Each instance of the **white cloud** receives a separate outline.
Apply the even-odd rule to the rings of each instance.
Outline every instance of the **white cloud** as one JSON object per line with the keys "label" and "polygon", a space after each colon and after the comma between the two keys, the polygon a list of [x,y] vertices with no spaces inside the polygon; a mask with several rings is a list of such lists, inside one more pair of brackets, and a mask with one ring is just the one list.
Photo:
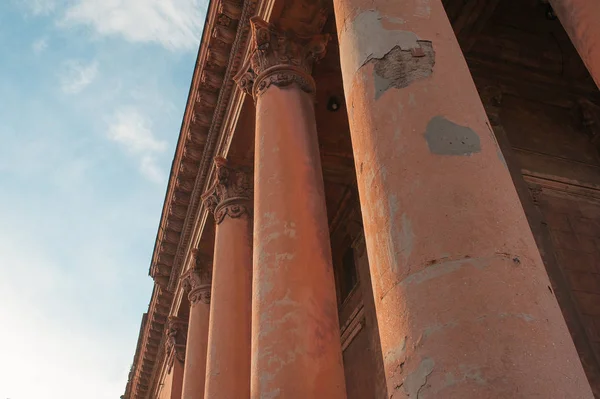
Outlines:
{"label": "white cloud", "polygon": [[42,37],[34,41],[32,45],[32,49],[36,55],[38,55],[42,53],[48,46],[48,41],[46,37]]}
{"label": "white cloud", "polygon": [[77,25],[90,26],[102,35],[120,35],[131,42],[153,42],[158,43],[171,50],[191,50],[197,48],[202,30],[207,1],[202,0],[74,0],[67,8],[61,21],[64,25]]}
{"label": "white cloud", "polygon": [[149,155],[142,157],[140,164],[140,172],[149,180],[157,183],[161,183],[165,181],[165,175],[158,165],[156,159],[152,156]]}
{"label": "white cloud", "polygon": [[164,174],[158,165],[156,160],[155,155],[163,152],[167,149],[167,143],[155,138],[152,132],[150,122],[135,109],[130,108],[118,111],[115,115],[114,119],[110,124],[108,131],[108,138],[118,143],[129,153],[138,159],[140,171],[145,177],[154,182],[161,183],[164,181]]}
{"label": "white cloud", "polygon": [[69,94],[76,94],[82,91],[96,79],[98,72],[98,66],[96,61],[86,64],[80,61],[71,60],[66,62],[64,67],[65,69],[61,78],[61,88],[64,93]]}

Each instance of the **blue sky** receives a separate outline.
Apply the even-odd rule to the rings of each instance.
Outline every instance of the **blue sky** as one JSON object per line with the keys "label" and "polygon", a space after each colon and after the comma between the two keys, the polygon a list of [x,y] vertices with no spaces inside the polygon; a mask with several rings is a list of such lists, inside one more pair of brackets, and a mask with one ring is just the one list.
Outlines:
{"label": "blue sky", "polygon": [[118,398],[123,392],[133,356],[142,314],[147,308],[152,286],[148,271],[172,157],[180,126],[206,10],[206,0],[0,0],[0,399],[97,399]]}

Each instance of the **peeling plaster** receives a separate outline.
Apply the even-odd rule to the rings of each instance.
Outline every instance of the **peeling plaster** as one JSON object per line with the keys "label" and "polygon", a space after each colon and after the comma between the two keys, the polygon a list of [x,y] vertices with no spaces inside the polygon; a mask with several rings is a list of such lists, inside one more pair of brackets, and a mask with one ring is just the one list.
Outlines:
{"label": "peeling plaster", "polygon": [[[399,202],[396,195],[393,194],[388,197],[388,205],[389,211],[382,210],[380,217],[385,217],[386,214],[389,214],[389,228],[387,236],[387,247],[389,264],[392,272],[397,274],[402,270],[401,266],[408,264],[409,257],[412,253],[414,244],[414,233],[412,229],[412,224],[406,213],[402,213],[400,217],[400,226],[397,225],[396,220],[398,219],[399,207]],[[398,254],[402,257],[402,264],[399,263]]]}
{"label": "peeling plaster", "polygon": [[385,92],[391,88],[401,89],[408,86],[417,80],[424,79],[432,75],[435,62],[435,53],[431,42],[418,40],[416,48],[418,52],[409,50],[405,50],[398,46],[393,47],[390,51],[380,58],[374,58],[370,60],[374,65],[374,74],[375,100],[379,99]]}
{"label": "peeling plaster", "polygon": [[401,360],[403,362],[406,356],[406,348],[407,338],[405,335],[401,341],[396,348],[387,352],[384,357],[385,364],[393,364],[397,363]]}
{"label": "peeling plaster", "polygon": [[454,386],[462,382],[465,382],[469,380],[474,382],[479,385],[487,385],[487,380],[483,377],[481,369],[479,367],[470,365],[460,364],[459,368],[462,375],[457,379],[453,372],[449,372],[445,374],[445,379],[441,387],[442,389],[448,387]]}
{"label": "peeling plaster", "polygon": [[463,156],[471,155],[474,153],[479,153],[481,149],[480,139],[476,132],[469,127],[461,126],[441,116],[435,116],[429,122],[424,136],[427,142],[428,147],[431,153],[440,155]]}
{"label": "peeling plaster", "polygon": [[422,389],[426,386],[428,377],[433,371],[435,364],[434,360],[426,357],[421,362],[416,370],[409,374],[408,374],[403,383],[402,386],[407,396],[411,398],[419,398]]}
{"label": "peeling plaster", "polygon": [[431,11],[430,0],[414,0],[416,4],[414,15],[415,16],[425,19],[429,19],[430,17]]}
{"label": "peeling plaster", "polygon": [[442,324],[436,324],[428,327],[423,330],[423,335],[422,335],[424,339],[437,332],[444,330],[448,328],[453,328],[457,326],[459,324],[456,322],[448,322],[450,323]]}
{"label": "peeling plaster", "polygon": [[[343,69],[348,69],[354,74],[364,65],[372,59],[381,59],[395,47],[408,51],[413,48],[419,47],[417,35],[413,32],[401,30],[404,20],[382,16],[375,10],[366,10],[355,17],[352,21],[348,21],[340,31],[340,52]],[[346,91],[350,88],[345,87]]]}

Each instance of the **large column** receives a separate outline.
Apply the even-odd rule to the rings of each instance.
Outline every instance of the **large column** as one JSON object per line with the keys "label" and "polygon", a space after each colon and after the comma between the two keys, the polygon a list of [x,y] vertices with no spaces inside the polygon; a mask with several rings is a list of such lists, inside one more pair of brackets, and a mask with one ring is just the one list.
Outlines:
{"label": "large column", "polygon": [[205,206],[215,215],[216,231],[213,264],[213,278],[211,300],[211,315],[209,327],[209,344],[207,366],[205,398],[214,399],[250,398],[251,303],[252,277],[252,258],[251,175],[245,171],[228,167],[224,159],[216,158],[216,183],[203,197]]}
{"label": "large column", "polygon": [[254,51],[249,71],[237,78],[238,83],[253,94],[256,101],[254,255],[252,334],[252,398],[323,398],[332,399],[345,398],[345,390],[337,310],[326,209],[313,103],[314,82],[310,74],[313,60],[323,57],[328,37],[320,36],[302,40],[280,32],[260,19],[253,18],[251,22]]}
{"label": "large column", "polygon": [[600,89],[600,1],[596,0],[549,0],[562,25],[573,43],[579,54],[597,85]]}
{"label": "large column", "polygon": [[495,140],[468,69],[440,0],[414,1],[372,0],[334,0],[343,79],[354,153],[367,248],[380,333],[388,393],[391,398],[589,398],[593,397],[561,314],[502,155]]}
{"label": "large column", "polygon": [[[187,339],[182,395],[182,399],[200,399],[204,398],[208,335],[210,296],[212,266],[198,258],[194,260],[194,266],[182,277],[185,291],[189,291],[190,310]],[[194,258],[198,256],[196,251]]]}

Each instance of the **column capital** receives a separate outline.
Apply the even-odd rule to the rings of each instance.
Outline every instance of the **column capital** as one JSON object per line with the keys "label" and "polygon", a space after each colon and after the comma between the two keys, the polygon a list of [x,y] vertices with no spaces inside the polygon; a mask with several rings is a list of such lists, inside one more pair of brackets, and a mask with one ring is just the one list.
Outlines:
{"label": "column capital", "polygon": [[169,316],[167,323],[167,329],[166,334],[167,338],[166,343],[167,353],[173,353],[174,357],[183,364],[185,360],[185,358],[187,331],[188,322],[177,317]]}
{"label": "column capital", "polygon": [[272,85],[280,87],[285,87],[295,83],[302,90],[311,94],[315,92],[315,84],[311,74],[313,64],[324,57],[329,39],[329,35],[300,36],[288,31],[284,31],[265,21],[256,15],[250,21],[252,35],[251,40],[252,54],[249,61],[234,78],[238,85],[247,93],[252,95],[255,99]]}
{"label": "column capital", "polygon": [[206,304],[210,303],[212,272],[212,265],[202,261],[197,249],[194,249],[192,253],[192,265],[190,269],[181,276],[184,291],[188,292],[188,298],[191,303],[195,304],[201,301]]}
{"label": "column capital", "polygon": [[233,168],[229,166],[227,160],[221,157],[215,157],[216,173],[216,177],[215,182],[209,190],[203,194],[202,199],[205,207],[214,214],[215,220],[217,224],[221,223],[227,215],[232,218],[238,218],[243,215],[251,215],[250,206],[252,198],[251,175],[248,171],[241,168]]}

